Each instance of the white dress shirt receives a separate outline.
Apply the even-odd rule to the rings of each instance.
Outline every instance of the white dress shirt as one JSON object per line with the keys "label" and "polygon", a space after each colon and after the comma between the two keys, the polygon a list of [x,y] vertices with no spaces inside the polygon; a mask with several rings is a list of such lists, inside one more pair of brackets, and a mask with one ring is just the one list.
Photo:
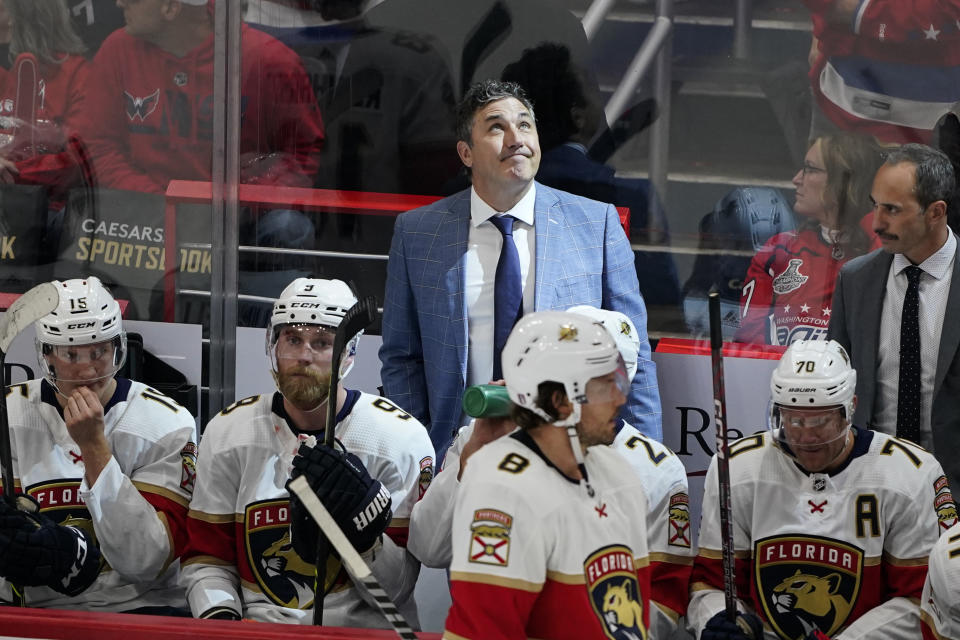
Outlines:
{"label": "white dress shirt", "polygon": [[[952,231],[941,248],[919,265],[922,271],[919,286],[919,320],[921,363],[921,446],[932,452],[931,414],[934,386],[941,334],[950,287],[957,245],[957,241]],[[888,275],[881,316],[877,369],[877,390],[874,409],[874,424],[869,426],[879,431],[896,435],[897,419],[900,351],[900,329],[903,303],[908,285],[905,269],[912,264],[903,254],[895,254]]]}
{"label": "white dress shirt", "polygon": [[535,282],[535,254],[534,209],[536,194],[535,184],[531,184],[527,192],[513,208],[505,212],[497,212],[491,207],[471,188],[471,225],[468,237],[465,270],[465,297],[469,343],[467,365],[467,385],[484,384],[490,381],[493,370],[494,302],[495,275],[504,237],[489,219],[496,215],[512,215],[516,220],[513,226],[513,239],[519,255],[522,284],[524,314],[533,310]]}

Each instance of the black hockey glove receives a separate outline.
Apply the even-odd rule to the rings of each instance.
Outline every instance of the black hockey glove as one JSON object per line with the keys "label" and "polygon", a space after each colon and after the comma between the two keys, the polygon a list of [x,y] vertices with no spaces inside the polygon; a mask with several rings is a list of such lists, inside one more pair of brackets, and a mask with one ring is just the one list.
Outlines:
{"label": "black hockey glove", "polygon": [[762,640],[764,636],[762,622],[757,616],[747,613],[738,613],[736,622],[729,622],[725,611],[721,611],[712,617],[707,623],[700,636],[700,640]]}
{"label": "black hockey glove", "polygon": [[[360,553],[369,550],[387,527],[392,517],[390,494],[382,484],[371,477],[358,457],[348,452],[317,444],[314,448],[302,443],[294,460],[291,481],[302,475],[356,550]],[[319,532],[316,524],[300,501],[291,492],[291,541],[297,554],[310,563],[315,559]]]}
{"label": "black hockey glove", "polygon": [[38,504],[31,498],[22,495],[17,497],[17,508],[12,507],[0,498],[0,576],[19,586],[45,586],[68,596],[78,595],[93,583],[99,574],[101,562],[101,552],[85,532],[77,528],[59,525],[39,512]]}

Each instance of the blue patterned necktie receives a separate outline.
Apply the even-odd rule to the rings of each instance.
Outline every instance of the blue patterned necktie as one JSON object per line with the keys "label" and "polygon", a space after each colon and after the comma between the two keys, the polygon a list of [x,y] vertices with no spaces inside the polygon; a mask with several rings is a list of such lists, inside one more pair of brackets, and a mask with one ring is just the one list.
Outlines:
{"label": "blue patterned necktie", "polygon": [[520,261],[512,233],[515,219],[509,215],[490,217],[491,221],[503,235],[503,243],[495,275],[494,308],[494,323],[493,380],[502,379],[501,355],[504,345],[514,325],[522,314],[522,289]]}
{"label": "blue patterned necktie", "polygon": [[923,270],[916,266],[909,266],[905,270],[908,281],[908,287],[904,299],[901,319],[900,356],[897,415],[897,437],[918,443],[920,439],[921,399],[921,375],[919,317],[919,283]]}

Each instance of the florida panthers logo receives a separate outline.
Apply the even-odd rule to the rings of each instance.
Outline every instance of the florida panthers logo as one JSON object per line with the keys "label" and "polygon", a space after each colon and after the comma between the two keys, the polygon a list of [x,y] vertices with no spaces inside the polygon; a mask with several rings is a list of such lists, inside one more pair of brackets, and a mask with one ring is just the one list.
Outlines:
{"label": "florida panthers logo", "polygon": [[815,628],[831,637],[845,625],[858,595],[862,579],[863,555],[861,550],[843,542],[812,536],[788,536],[763,539],[757,542],[755,567],[758,588],[768,620],[782,638],[802,639]]}
{"label": "florida panthers logo", "polygon": [[160,93],[158,88],[152,93],[145,97],[135,97],[128,92],[124,91],[125,105],[128,117],[132,122],[137,118],[142,122],[151,114],[155,111],[159,103],[159,97]]}
{"label": "florida panthers logo", "polygon": [[647,636],[643,596],[638,582],[633,554],[629,547],[621,545],[613,545],[603,548],[590,555],[584,564],[586,584],[591,602],[607,638],[614,640],[646,640]]}
{"label": "florida panthers logo", "polygon": [[314,567],[299,556],[294,550],[290,540],[289,525],[289,500],[268,500],[248,505],[244,525],[249,566],[261,591],[277,604],[286,607],[304,609],[312,606],[313,600]]}

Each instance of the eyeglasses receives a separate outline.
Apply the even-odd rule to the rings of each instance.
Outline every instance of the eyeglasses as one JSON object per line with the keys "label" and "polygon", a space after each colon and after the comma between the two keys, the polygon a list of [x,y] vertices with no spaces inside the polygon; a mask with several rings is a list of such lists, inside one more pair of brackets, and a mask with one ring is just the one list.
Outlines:
{"label": "eyeglasses", "polygon": [[805,162],[802,166],[801,170],[803,177],[807,177],[811,174],[822,173],[826,173],[826,169],[816,167]]}

